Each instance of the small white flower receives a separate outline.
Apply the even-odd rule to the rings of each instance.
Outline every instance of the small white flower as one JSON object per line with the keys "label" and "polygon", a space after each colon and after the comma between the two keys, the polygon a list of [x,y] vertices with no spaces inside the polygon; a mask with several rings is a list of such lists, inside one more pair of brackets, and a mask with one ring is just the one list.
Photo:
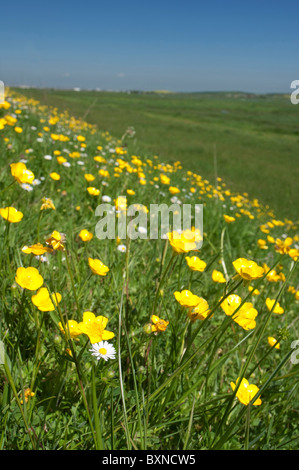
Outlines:
{"label": "small white flower", "polygon": [[22,189],[23,189],[30,192],[31,191],[33,190],[33,187],[30,185],[26,183],[24,183],[20,185]]}
{"label": "small white flower", "polygon": [[138,226],[138,232],[141,234],[147,234],[147,228],[142,226]]}
{"label": "small white flower", "polygon": [[85,163],[81,161],[77,161],[77,164],[82,166],[82,165],[86,164]]}
{"label": "small white flower", "polygon": [[49,263],[49,262],[48,258],[44,255],[39,255],[35,256],[36,259],[42,261],[40,262],[48,263]]}
{"label": "small white flower", "polygon": [[173,196],[171,199],[172,204],[179,204],[183,203],[176,197],[178,196]]}
{"label": "small white flower", "polygon": [[32,182],[32,184],[33,186],[41,184],[41,181],[38,179],[34,179]]}
{"label": "small white flower", "polygon": [[45,155],[44,158],[46,160],[52,160],[52,156],[50,155]]}
{"label": "small white flower", "polygon": [[126,246],[124,245],[118,245],[117,250],[123,253],[127,252],[126,251]]}
{"label": "small white flower", "polygon": [[64,162],[61,164],[65,167],[70,167],[71,165],[71,163],[69,162]]}
{"label": "small white flower", "polygon": [[109,203],[110,201],[111,203],[111,199],[112,200],[110,196],[106,195],[103,195],[102,197],[102,201],[105,202]]}
{"label": "small white flower", "polygon": [[109,359],[115,359],[116,351],[114,347],[109,343],[106,341],[100,341],[102,342],[92,344],[92,348],[90,349],[89,350],[93,356],[95,356],[99,361],[102,357],[106,362]]}

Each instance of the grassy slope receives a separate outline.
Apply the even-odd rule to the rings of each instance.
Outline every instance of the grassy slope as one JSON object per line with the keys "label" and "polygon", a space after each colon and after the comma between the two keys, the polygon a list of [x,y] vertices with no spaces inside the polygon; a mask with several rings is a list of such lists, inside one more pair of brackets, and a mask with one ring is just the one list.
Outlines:
{"label": "grassy slope", "polygon": [[[133,149],[137,152],[148,152],[149,155],[156,154],[163,160],[173,161],[180,160],[186,168],[195,171],[214,182],[216,173],[223,178],[230,188],[239,192],[248,192],[251,198],[255,197],[275,210],[278,217],[288,217],[298,220],[299,193],[297,189],[299,178],[298,156],[299,142],[299,108],[291,104],[288,96],[248,96],[238,93],[170,94],[139,94],[45,90],[23,90],[25,95],[39,99],[41,103],[56,106],[61,110],[69,110],[71,114],[81,117],[120,138],[128,126],[133,126],[136,131]],[[217,163],[215,168],[214,149],[216,149]]]}

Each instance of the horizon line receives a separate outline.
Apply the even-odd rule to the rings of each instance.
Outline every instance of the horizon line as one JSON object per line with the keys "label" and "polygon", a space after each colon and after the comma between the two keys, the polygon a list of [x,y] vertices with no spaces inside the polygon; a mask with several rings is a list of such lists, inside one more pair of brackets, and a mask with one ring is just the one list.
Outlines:
{"label": "horizon line", "polygon": [[239,90],[206,90],[198,91],[200,90],[187,91],[179,90],[181,91],[176,91],[164,89],[156,89],[146,90],[130,88],[126,89],[102,89],[97,87],[93,88],[88,87],[86,88],[80,86],[76,87],[68,87],[46,86],[47,87],[40,86],[21,84],[23,85],[9,85],[9,84],[5,86],[8,88],[28,89],[49,90],[73,91],[80,92],[87,92],[122,93],[140,93],[181,94],[214,94],[221,93],[228,94],[232,93],[237,94],[254,95],[258,96],[265,95],[285,95],[289,93],[285,92],[278,92],[258,92]]}

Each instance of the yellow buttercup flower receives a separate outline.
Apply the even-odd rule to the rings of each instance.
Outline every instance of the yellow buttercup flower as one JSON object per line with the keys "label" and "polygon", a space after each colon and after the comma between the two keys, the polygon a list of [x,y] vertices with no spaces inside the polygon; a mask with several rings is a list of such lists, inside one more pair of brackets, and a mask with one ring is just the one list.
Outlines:
{"label": "yellow buttercup flower", "polygon": [[236,294],[231,294],[225,299],[223,301],[220,306],[228,316],[231,316],[239,306],[240,305],[242,301],[241,297]]}
{"label": "yellow buttercup flower", "polygon": [[104,276],[108,273],[109,269],[103,262],[98,259],[96,259],[88,258],[88,263],[93,273],[99,275]]}
{"label": "yellow buttercup flower", "polygon": [[29,246],[25,246],[22,248],[22,252],[26,254],[35,254],[33,255],[38,256],[42,255],[47,252],[52,252],[52,249],[49,247],[44,246],[40,243],[36,243],[36,244]]}
{"label": "yellow buttercup flower", "polygon": [[264,272],[269,274],[266,275],[266,279],[270,282],[277,282],[282,279],[281,278],[280,274],[278,274],[276,270],[270,270],[266,263],[263,264]]}
{"label": "yellow buttercup flower", "polygon": [[60,175],[56,172],[51,172],[49,176],[52,177],[50,178],[56,181],[60,180]]}
{"label": "yellow buttercup flower", "polygon": [[95,176],[91,174],[85,174],[84,177],[87,182],[90,182],[95,180]]}
{"label": "yellow buttercup flower", "polygon": [[[253,384],[249,384],[248,380],[244,378],[243,378],[237,391],[236,396],[241,403],[247,406],[259,391],[259,388],[255,385]],[[259,406],[262,402],[259,396],[253,403],[254,406]],[[234,391],[239,380],[239,378],[238,378],[235,385],[232,381],[230,384],[232,388],[233,392]]]}
{"label": "yellow buttercup flower", "polygon": [[10,108],[11,106],[11,104],[7,101],[3,101],[5,102],[0,103],[0,109],[4,109],[6,110]]}
{"label": "yellow buttercup flower", "polygon": [[223,215],[223,217],[225,221],[225,222],[230,223],[234,222],[236,220],[235,217],[227,215]]}
{"label": "yellow buttercup flower", "polygon": [[40,210],[44,210],[49,209],[56,210],[56,209],[53,202],[50,198],[45,197],[43,198],[42,199],[42,204],[40,208]]}
{"label": "yellow buttercup flower", "polygon": [[152,315],[151,318],[152,324],[151,329],[152,327],[152,332],[156,334],[165,331],[169,323],[169,321],[164,321],[166,320],[161,319],[157,316],[156,315]]}
{"label": "yellow buttercup flower", "polygon": [[248,260],[244,258],[239,258],[232,263],[234,267],[237,272],[239,277],[243,278],[245,281],[249,281],[257,279],[263,276],[264,274],[264,269],[261,267],[257,265],[257,263],[251,260]]}
{"label": "yellow buttercup flower", "polygon": [[194,256],[190,257],[189,256],[185,257],[186,260],[189,268],[193,271],[203,272],[204,271],[206,267],[206,263],[198,257]]}
{"label": "yellow buttercup flower", "polygon": [[176,299],[180,304],[183,307],[187,308],[194,307],[199,303],[200,299],[198,296],[194,295],[191,291],[187,290],[184,290],[180,292],[178,291],[174,292],[174,295]]}
{"label": "yellow buttercup flower", "polygon": [[258,239],[257,243],[260,249],[268,249],[267,242],[263,239]]}
{"label": "yellow buttercup flower", "polygon": [[[66,322],[66,327],[67,331],[72,339],[76,339],[77,337],[83,333],[80,328],[78,322],[74,320],[68,320],[67,324]],[[59,322],[59,328],[62,333],[65,334],[65,331],[61,322]]]}
{"label": "yellow buttercup flower", "polygon": [[82,241],[87,242],[91,240],[93,238],[93,234],[87,230],[86,229],[82,229],[79,234],[79,238],[80,237]]}
{"label": "yellow buttercup flower", "polygon": [[275,251],[279,252],[281,254],[288,254],[291,248],[290,249],[291,244],[292,246],[293,240],[291,237],[287,237],[285,240],[277,239],[276,238],[275,245]]}
{"label": "yellow buttercup flower", "polygon": [[250,285],[249,284],[248,289],[251,293],[252,291],[252,295],[259,295],[260,293],[260,291],[256,288],[255,288]]}
{"label": "yellow buttercup flower", "polygon": [[57,156],[56,159],[58,163],[59,164],[61,165],[62,164],[68,161],[67,160],[67,159],[61,156]]}
{"label": "yellow buttercup flower", "polygon": [[199,301],[195,307],[189,309],[188,313],[189,319],[193,322],[197,320],[203,320],[208,316],[211,311],[209,307],[208,302],[204,299],[199,297]]}
{"label": "yellow buttercup flower", "polygon": [[105,178],[109,178],[110,176],[109,171],[102,169],[101,168],[98,172],[99,176],[101,176]]}
{"label": "yellow buttercup flower", "polygon": [[11,173],[12,175],[19,184],[31,184],[35,177],[33,172],[28,169],[27,168],[25,164],[21,162],[17,162],[19,163],[14,163],[10,164],[11,169]]}
{"label": "yellow buttercup flower", "polygon": [[96,156],[95,155],[94,160],[101,163],[105,163],[106,161],[104,157],[100,156]]}
{"label": "yellow buttercup flower", "polygon": [[135,195],[135,191],[130,189],[127,189],[126,191],[128,195]]}
{"label": "yellow buttercup flower", "polygon": [[57,231],[53,231],[49,238],[46,241],[47,244],[51,246],[54,250],[63,251],[65,250],[64,244],[65,242],[65,235],[60,233]]}
{"label": "yellow buttercup flower", "polygon": [[[27,403],[29,399],[30,398],[34,396],[35,394],[36,393],[32,392],[30,388],[26,388],[24,391],[24,396],[26,404]],[[20,403],[23,404],[23,399],[22,400],[21,398]]]}
{"label": "yellow buttercup flower", "polygon": [[100,194],[100,190],[94,187],[88,187],[87,190],[90,195],[94,196],[98,196]]}
{"label": "yellow buttercup flower", "polygon": [[42,285],[44,281],[42,276],[41,276],[36,268],[32,267],[24,268],[26,267],[21,267],[17,269],[16,274],[15,281],[23,288],[30,290],[35,290],[39,289]]}
{"label": "yellow buttercup flower", "polygon": [[35,306],[41,311],[46,312],[55,310],[55,307],[52,301],[53,298],[55,304],[56,305],[60,302],[62,297],[60,293],[54,293],[50,295],[47,288],[43,287],[38,290],[36,294],[32,296],[32,301]]}
{"label": "yellow buttercup flower", "polygon": [[271,347],[273,347],[273,345],[276,349],[280,349],[280,343],[278,343],[276,339],[273,337],[268,337],[268,342]]}
{"label": "yellow buttercup flower", "polygon": [[[273,313],[279,314],[283,314],[284,313],[284,309],[280,306],[279,302],[277,302],[274,308]],[[266,298],[266,305],[269,311],[271,311],[275,302],[275,299]]]}
{"label": "yellow buttercup flower", "polygon": [[7,207],[5,208],[1,208],[0,211],[0,215],[6,220],[11,223],[17,223],[21,221],[23,217],[23,213],[20,211],[19,211],[13,207]]}
{"label": "yellow buttercup flower", "polygon": [[169,192],[173,195],[180,193],[180,189],[176,187],[170,186],[169,188]]}
{"label": "yellow buttercup flower", "polygon": [[127,208],[127,200],[125,196],[120,196],[114,201],[115,203],[116,212],[117,211],[121,211],[125,212]]}
{"label": "yellow buttercup flower", "polygon": [[80,154],[81,156],[80,152],[75,151],[70,153],[69,152],[69,157],[72,158],[80,158]]}
{"label": "yellow buttercup flower", "polygon": [[178,254],[184,253],[188,253],[190,251],[198,251],[198,244],[202,239],[202,238],[198,230],[192,230],[188,229],[179,234],[176,230],[172,232],[167,234],[170,244],[172,247],[174,252]]}
{"label": "yellow buttercup flower", "polygon": [[160,180],[162,184],[166,184],[166,185],[170,184],[170,178],[166,175],[162,173],[160,175]]}
{"label": "yellow buttercup flower", "polygon": [[214,282],[221,283],[226,283],[226,280],[223,274],[219,271],[214,269],[212,273],[212,279]]}
{"label": "yellow buttercup flower", "polygon": [[96,317],[94,313],[87,311],[83,313],[83,321],[79,323],[79,327],[82,333],[86,334],[90,338],[91,343],[95,343],[99,342],[103,340],[108,340],[114,338],[114,333],[110,331],[105,330],[106,326],[108,322],[108,318],[101,316]]}
{"label": "yellow buttercup flower", "polygon": [[299,257],[299,249],[295,248],[292,248],[288,251],[288,255],[296,262]]}
{"label": "yellow buttercup flower", "polygon": [[[239,296],[235,294],[231,294],[225,299],[223,301],[220,305],[226,315],[231,316],[234,321],[245,330],[254,329],[256,325],[255,319],[258,314],[257,310],[254,308],[252,303],[246,302],[239,308],[240,304],[241,304],[242,300]],[[237,311],[238,308],[240,309]]]}

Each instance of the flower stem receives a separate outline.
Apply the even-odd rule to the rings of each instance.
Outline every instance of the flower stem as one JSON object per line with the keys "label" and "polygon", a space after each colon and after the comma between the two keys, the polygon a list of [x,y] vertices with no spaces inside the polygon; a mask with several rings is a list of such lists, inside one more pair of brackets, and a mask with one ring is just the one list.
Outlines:
{"label": "flower stem", "polygon": [[96,438],[96,450],[104,450],[104,445],[102,435],[98,409],[97,400],[96,390],[95,375],[95,366],[96,365],[92,364],[92,393],[93,411],[95,428]]}
{"label": "flower stem", "polygon": [[70,277],[72,288],[74,295],[76,305],[78,313],[80,311],[79,306],[78,298],[77,295],[75,287],[74,280],[70,264],[68,256],[68,254],[66,251],[66,257],[65,255],[67,265],[67,269]]}
{"label": "flower stem", "polygon": [[175,254],[173,253],[167,266],[158,284],[156,291],[153,307],[152,312],[152,314],[156,314],[156,310],[158,298],[161,288],[165,280],[167,274],[175,257]]}

